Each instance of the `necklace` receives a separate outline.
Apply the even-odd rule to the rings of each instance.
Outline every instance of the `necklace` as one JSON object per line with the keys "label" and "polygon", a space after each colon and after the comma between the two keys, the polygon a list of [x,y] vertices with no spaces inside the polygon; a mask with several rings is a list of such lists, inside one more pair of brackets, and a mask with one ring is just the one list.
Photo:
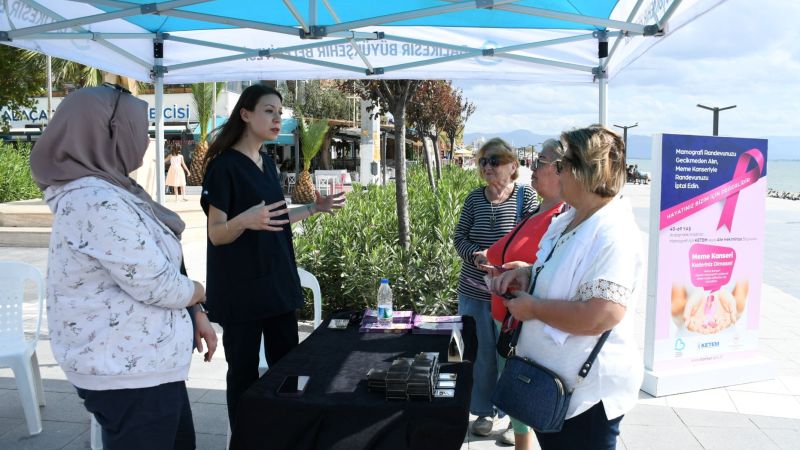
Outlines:
{"label": "necklace", "polygon": [[496,218],[495,211],[496,207],[499,208],[502,203],[510,197],[514,190],[513,184],[511,191],[506,197],[505,193],[506,187],[499,194],[496,203],[489,199],[488,195],[485,195],[487,201],[489,202],[491,210],[491,217],[490,224],[491,228],[494,228],[496,223]]}

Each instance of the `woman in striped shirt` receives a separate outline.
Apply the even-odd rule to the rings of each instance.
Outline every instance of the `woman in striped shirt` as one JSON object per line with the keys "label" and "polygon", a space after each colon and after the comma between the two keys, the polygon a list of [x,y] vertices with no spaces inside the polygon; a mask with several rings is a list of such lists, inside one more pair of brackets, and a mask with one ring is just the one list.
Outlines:
{"label": "woman in striped shirt", "polygon": [[497,379],[497,363],[495,351],[497,331],[491,315],[491,298],[487,289],[481,289],[485,284],[483,277],[485,273],[478,266],[487,263],[486,250],[495,242],[513,229],[521,217],[529,215],[536,207],[536,194],[532,187],[514,184],[518,176],[519,161],[510,146],[500,138],[493,138],[482,146],[478,153],[479,175],[487,184],[472,191],[466,198],[454,236],[455,247],[463,261],[458,288],[458,313],[475,317],[478,342],[478,351],[474,365],[474,376],[471,399],[470,412],[479,417],[472,425],[472,433],[482,436],[490,435],[494,423],[495,411],[490,399]]}

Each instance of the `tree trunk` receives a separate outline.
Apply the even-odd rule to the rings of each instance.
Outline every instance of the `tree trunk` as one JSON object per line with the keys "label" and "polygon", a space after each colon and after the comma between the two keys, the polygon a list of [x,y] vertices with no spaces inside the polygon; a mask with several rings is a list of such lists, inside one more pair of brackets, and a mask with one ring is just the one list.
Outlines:
{"label": "tree trunk", "polygon": [[442,174],[441,161],[441,157],[440,152],[438,148],[438,132],[437,135],[432,138],[433,149],[434,155],[434,159],[436,170],[436,179],[441,181]]}
{"label": "tree trunk", "polygon": [[437,188],[436,184],[436,180],[434,176],[434,171],[433,164],[427,138],[425,136],[421,136],[423,146],[424,160],[427,175],[428,175],[429,184],[433,192],[436,192]]}
{"label": "tree trunk", "polygon": [[395,170],[396,192],[396,200],[398,220],[398,233],[399,243],[402,248],[406,250],[410,249],[410,226],[408,206],[408,196],[406,170],[405,135],[406,131],[405,118],[406,105],[404,101],[398,101],[392,113],[395,120]]}
{"label": "tree trunk", "polygon": [[326,170],[332,169],[331,155],[331,151],[330,149],[333,135],[335,134],[335,128],[330,128],[323,139],[323,143],[321,149],[319,153],[320,157],[319,162],[321,169]]}
{"label": "tree trunk", "polygon": [[455,142],[455,136],[450,136],[450,160],[452,161],[454,158],[454,154],[455,150],[454,146]]}

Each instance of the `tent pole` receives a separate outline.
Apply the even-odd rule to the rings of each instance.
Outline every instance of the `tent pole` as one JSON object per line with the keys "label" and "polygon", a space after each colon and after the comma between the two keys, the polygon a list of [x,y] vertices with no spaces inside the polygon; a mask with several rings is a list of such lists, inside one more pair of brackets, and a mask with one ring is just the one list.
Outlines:
{"label": "tent pole", "polygon": [[608,125],[607,124],[608,105],[607,104],[607,89],[608,89],[606,76],[599,77],[599,123],[604,126]]}
{"label": "tent pole", "polygon": [[592,33],[598,39],[598,66],[593,71],[595,77],[598,81],[599,96],[599,100],[598,104],[599,108],[599,124],[603,126],[607,126],[608,104],[607,92],[608,90],[608,75],[606,65],[608,54],[608,32],[604,30],[599,30]]}
{"label": "tent pole", "polygon": [[159,34],[154,40],[154,60],[153,73],[155,92],[155,115],[156,173],[156,201],[161,204],[165,203],[164,143],[163,95],[163,90],[164,86],[163,81],[164,72],[163,59],[163,40]]}

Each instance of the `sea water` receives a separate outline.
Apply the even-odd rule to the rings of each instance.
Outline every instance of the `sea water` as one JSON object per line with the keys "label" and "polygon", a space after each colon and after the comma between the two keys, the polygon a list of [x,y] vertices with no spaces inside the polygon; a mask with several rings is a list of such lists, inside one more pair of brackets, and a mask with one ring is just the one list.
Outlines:
{"label": "sea water", "polygon": [[[776,190],[800,193],[800,160],[767,160],[767,184],[769,188]],[[648,159],[627,159],[627,165],[636,164],[640,172],[650,172],[653,179],[652,169],[653,165],[652,160]]]}

